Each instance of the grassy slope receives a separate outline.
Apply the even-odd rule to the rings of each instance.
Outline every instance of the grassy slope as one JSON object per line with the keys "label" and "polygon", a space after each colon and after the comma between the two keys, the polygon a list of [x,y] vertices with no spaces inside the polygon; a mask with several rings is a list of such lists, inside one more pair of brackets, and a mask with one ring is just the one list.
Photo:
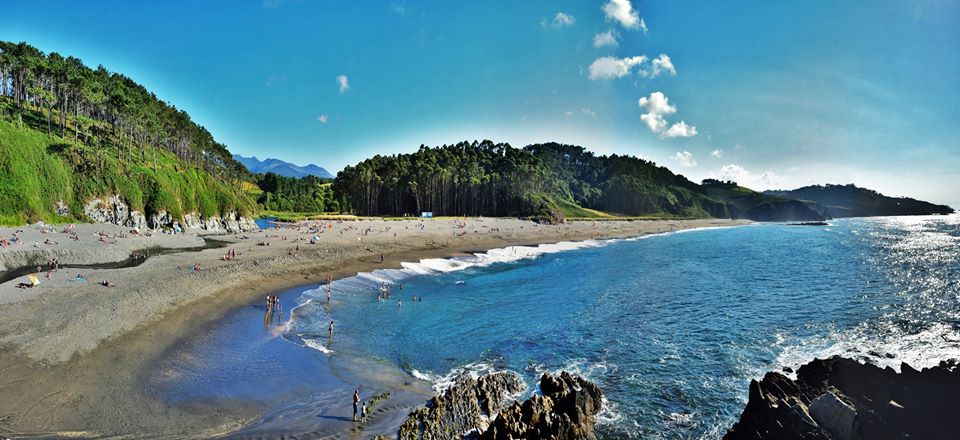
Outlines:
{"label": "grassy slope", "polygon": [[821,220],[819,214],[804,202],[766,194],[754,191],[748,188],[739,186],[728,186],[708,185],[703,187],[711,197],[725,202],[740,210],[742,215],[755,220],[768,221],[803,220]]}
{"label": "grassy slope", "polygon": [[[51,222],[82,221],[82,207],[90,198],[111,194],[119,194],[132,209],[150,214],[162,210],[167,211],[177,219],[190,212],[198,212],[206,216],[216,215],[235,210],[247,214],[255,210],[254,203],[249,198],[205,171],[186,164],[167,152],[157,152],[157,170],[154,170],[151,153],[142,163],[128,161],[118,162],[115,153],[110,154],[108,149],[96,148],[73,144],[72,138],[66,139],[0,119],[0,224],[15,225],[41,220]],[[71,215],[67,217],[58,216],[54,208],[59,200],[70,206]]]}

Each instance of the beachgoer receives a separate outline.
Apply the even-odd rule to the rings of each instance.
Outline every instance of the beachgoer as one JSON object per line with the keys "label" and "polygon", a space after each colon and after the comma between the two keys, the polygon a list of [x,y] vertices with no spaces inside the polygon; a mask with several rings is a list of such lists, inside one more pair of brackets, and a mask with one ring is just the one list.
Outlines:
{"label": "beachgoer", "polygon": [[382,264],[384,261],[384,256],[382,253],[380,256],[380,263]]}
{"label": "beachgoer", "polygon": [[332,335],[334,331],[334,321],[331,321],[329,325],[329,333],[332,337]]}
{"label": "beachgoer", "polygon": [[359,392],[358,388],[356,388],[353,397],[353,421],[355,422],[357,421],[358,409],[358,405],[360,401],[359,396]]}
{"label": "beachgoer", "polygon": [[365,400],[362,404],[361,409],[361,420],[365,420],[365,419],[367,415],[367,405]]}

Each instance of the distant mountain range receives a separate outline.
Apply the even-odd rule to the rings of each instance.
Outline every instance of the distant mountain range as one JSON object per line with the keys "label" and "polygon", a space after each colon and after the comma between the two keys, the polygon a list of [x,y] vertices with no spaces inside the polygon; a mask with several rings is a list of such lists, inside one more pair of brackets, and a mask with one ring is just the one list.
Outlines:
{"label": "distant mountain range", "polygon": [[335,176],[323,168],[313,164],[309,164],[305,166],[300,166],[274,158],[268,158],[262,161],[255,157],[244,157],[235,153],[232,158],[241,163],[252,173],[272,173],[283,176],[299,178],[304,176],[311,175],[323,178],[334,178]]}

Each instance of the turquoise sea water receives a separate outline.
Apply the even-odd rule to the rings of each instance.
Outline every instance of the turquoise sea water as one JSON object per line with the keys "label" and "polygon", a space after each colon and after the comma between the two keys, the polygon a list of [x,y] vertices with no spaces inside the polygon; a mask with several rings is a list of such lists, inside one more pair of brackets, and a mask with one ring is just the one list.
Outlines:
{"label": "turquoise sea water", "polygon": [[[883,365],[898,366],[902,360],[919,367],[936,363],[939,359],[960,357],[960,215],[835,220],[827,228],[773,224],[682,232],[639,239],[570,243],[529,248],[508,248],[468,257],[408,263],[403,270],[383,270],[333,282],[331,303],[327,303],[325,287],[304,292],[284,334],[286,339],[327,355],[332,367],[372,361],[441,387],[460,371],[511,370],[520,373],[532,387],[544,371],[572,370],[597,382],[607,394],[607,409],[601,414],[600,433],[607,438],[718,438],[738,418],[746,399],[748,382],[767,371],[800,365],[817,356],[842,354]],[[392,297],[378,301],[378,292],[387,286]],[[335,322],[335,338],[326,338],[330,320]],[[414,304],[413,294],[424,299]]]}

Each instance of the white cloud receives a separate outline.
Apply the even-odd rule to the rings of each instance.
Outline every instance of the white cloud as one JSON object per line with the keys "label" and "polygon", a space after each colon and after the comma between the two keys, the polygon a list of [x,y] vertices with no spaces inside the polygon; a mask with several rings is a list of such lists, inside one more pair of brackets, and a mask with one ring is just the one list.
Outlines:
{"label": "white cloud", "polygon": [[640,74],[647,78],[655,78],[659,76],[663,73],[668,73],[672,76],[676,76],[676,70],[669,56],[663,53],[651,60],[651,67],[648,69],[641,69]]}
{"label": "white cloud", "polygon": [[618,45],[617,37],[612,29],[606,32],[598,33],[594,35],[593,39],[593,43],[594,47],[599,48],[608,46],[611,47],[617,47]]}
{"label": "white cloud", "polygon": [[589,67],[589,76],[590,80],[617,78],[628,75],[633,67],[643,63],[648,59],[645,55],[624,58],[606,57],[601,57],[595,60]]}
{"label": "white cloud", "polygon": [[697,135],[696,127],[686,124],[683,120],[668,127],[668,123],[664,117],[676,113],[677,108],[669,103],[669,99],[661,92],[657,91],[650,94],[650,97],[641,97],[638,101],[638,105],[646,111],[641,117],[641,121],[645,123],[652,132],[660,134],[661,138],[689,137]]}
{"label": "white cloud", "polygon": [[631,29],[641,29],[645,34],[647,31],[646,26],[636,10],[634,10],[629,0],[610,0],[602,7],[607,20],[616,21],[626,28]]}
{"label": "white cloud", "polygon": [[697,161],[693,157],[692,153],[685,151],[681,151],[683,152],[678,152],[670,158],[678,162],[685,167],[693,167],[697,165]]}
{"label": "white cloud", "polygon": [[575,115],[576,114],[580,114],[594,118],[596,118],[596,114],[592,109],[588,108],[584,107],[586,108],[580,108],[578,112],[570,111],[569,110],[563,113],[567,117],[571,117]]}
{"label": "white cloud", "polygon": [[406,0],[402,0],[404,1],[396,2],[391,2],[390,4],[390,8],[395,12],[402,15],[406,13],[407,12],[406,5]]}
{"label": "white cloud", "polygon": [[674,124],[668,129],[660,135],[663,138],[688,137],[696,136],[697,132],[696,127],[686,124],[684,120]]}
{"label": "white cloud", "polygon": [[326,124],[328,121],[328,115],[324,114],[319,115],[316,120],[322,124]]}
{"label": "white cloud", "polygon": [[546,19],[542,20],[540,24],[544,27],[557,28],[562,28],[569,27],[575,24],[575,17],[571,15],[567,14],[563,12],[557,12],[557,13],[551,22],[547,22]]}
{"label": "white cloud", "polygon": [[711,156],[715,158],[722,158],[723,154],[723,153],[722,149],[716,149],[711,152]]}
{"label": "white cloud", "polygon": [[350,89],[348,78],[346,75],[338,75],[337,77],[338,89],[340,94],[344,93]]}
{"label": "white cloud", "polygon": [[[675,76],[676,70],[669,56],[665,54],[661,54],[650,61],[646,55],[622,58],[607,56],[598,58],[589,66],[590,80],[616,78],[628,75],[635,66],[639,66],[639,73],[643,78],[653,79],[665,73]],[[601,36],[611,34],[613,45],[617,43],[611,31],[603,34],[596,34],[594,38],[594,45],[598,48],[598,38],[602,40]]]}
{"label": "white cloud", "polygon": [[647,111],[641,116],[641,120],[649,127],[652,132],[659,133],[666,129],[667,123],[663,116],[672,114],[676,112],[676,107],[669,104],[669,99],[660,91],[651,93],[649,97],[641,97],[638,101],[638,105]]}
{"label": "white cloud", "polygon": [[779,186],[779,177],[771,171],[765,171],[757,174],[753,173],[741,166],[736,164],[729,164],[721,167],[718,177],[722,180],[731,180],[736,182],[741,186],[747,187],[756,190],[763,190]]}

